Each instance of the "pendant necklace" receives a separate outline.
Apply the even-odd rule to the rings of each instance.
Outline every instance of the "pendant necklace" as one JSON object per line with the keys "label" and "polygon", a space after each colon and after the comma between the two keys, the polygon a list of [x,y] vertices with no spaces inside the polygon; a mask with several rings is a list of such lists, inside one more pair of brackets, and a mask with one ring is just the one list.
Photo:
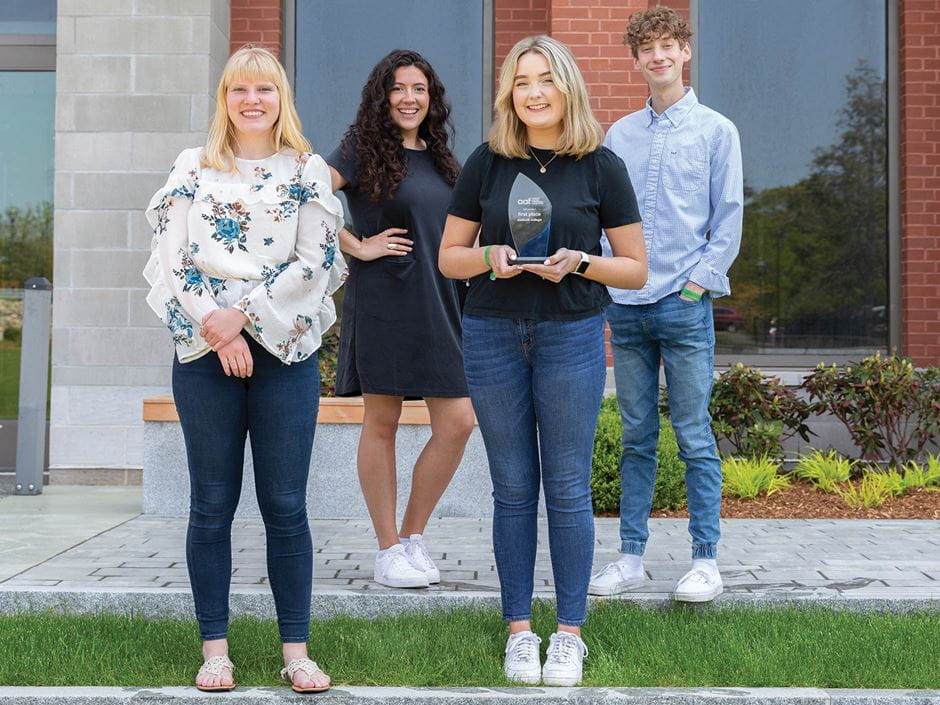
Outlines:
{"label": "pendant necklace", "polygon": [[558,152],[554,152],[552,157],[545,163],[543,164],[530,146],[529,151],[532,156],[540,166],[540,173],[544,174],[547,170],[547,168],[552,161],[558,156]]}

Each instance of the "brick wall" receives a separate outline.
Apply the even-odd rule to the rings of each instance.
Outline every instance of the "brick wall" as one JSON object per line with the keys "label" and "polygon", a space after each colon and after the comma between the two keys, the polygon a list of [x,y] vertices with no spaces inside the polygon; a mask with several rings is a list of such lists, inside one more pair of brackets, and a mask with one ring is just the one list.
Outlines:
{"label": "brick wall", "polygon": [[526,36],[550,33],[550,0],[495,0],[494,14],[495,26],[494,49],[494,80],[498,82],[500,68],[506,55],[515,43]]}
{"label": "brick wall", "polygon": [[282,39],[281,0],[231,0],[230,51],[234,51],[246,43],[260,44],[274,52],[276,56],[281,57]]}
{"label": "brick wall", "polygon": [[900,6],[901,55],[900,60],[901,92],[901,248],[902,306],[903,310],[902,339],[903,352],[920,364],[940,365],[940,0],[902,0]]}

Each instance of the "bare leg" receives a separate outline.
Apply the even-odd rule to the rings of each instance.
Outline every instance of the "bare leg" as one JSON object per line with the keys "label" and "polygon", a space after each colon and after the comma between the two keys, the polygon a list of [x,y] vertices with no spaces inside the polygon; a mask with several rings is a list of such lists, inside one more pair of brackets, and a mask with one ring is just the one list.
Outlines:
{"label": "bare leg", "polygon": [[395,451],[395,439],[401,412],[402,397],[383,395],[364,394],[364,417],[358,451],[357,465],[361,488],[381,550],[399,543],[399,536],[396,527],[396,503],[397,489]]}
{"label": "bare leg", "polygon": [[433,511],[452,478],[462,458],[466,444],[474,425],[474,417],[471,403],[468,397],[450,398],[438,398],[428,397],[426,401],[431,421],[432,435],[416,462],[413,473],[411,491],[401,527],[401,536],[406,537],[416,533],[422,534]]}

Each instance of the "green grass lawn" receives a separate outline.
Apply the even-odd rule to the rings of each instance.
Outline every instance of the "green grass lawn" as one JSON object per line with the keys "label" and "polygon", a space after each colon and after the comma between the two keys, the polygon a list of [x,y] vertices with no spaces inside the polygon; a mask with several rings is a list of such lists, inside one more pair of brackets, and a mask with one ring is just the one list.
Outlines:
{"label": "green grass lawn", "polygon": [[[610,603],[593,610],[584,634],[591,653],[585,663],[584,686],[754,686],[940,689],[940,614],[876,615],[813,611],[722,609],[643,610],[623,603]],[[70,685],[153,686],[190,684],[200,661],[194,622],[104,616],[0,615],[0,683],[7,685]],[[372,621],[345,617],[314,623],[311,654],[337,683],[360,685],[470,686],[504,686],[501,666],[506,631],[495,611],[464,610],[427,616],[398,616]],[[237,619],[231,625],[230,646],[239,685],[267,686],[276,684],[279,663],[277,631],[273,621]],[[535,613],[535,630],[544,638],[543,652],[553,625],[551,608],[539,603]]]}
{"label": "green grass lawn", "polygon": [[7,419],[16,418],[18,414],[19,376],[20,360],[20,348],[18,343],[0,342],[0,419]]}

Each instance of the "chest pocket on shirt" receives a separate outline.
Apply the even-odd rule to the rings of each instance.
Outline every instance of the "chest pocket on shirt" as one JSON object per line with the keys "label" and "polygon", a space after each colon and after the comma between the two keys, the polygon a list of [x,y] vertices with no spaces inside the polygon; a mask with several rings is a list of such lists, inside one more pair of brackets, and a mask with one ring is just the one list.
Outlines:
{"label": "chest pocket on shirt", "polygon": [[666,148],[663,161],[663,185],[670,190],[687,192],[700,190],[704,188],[707,171],[705,153],[696,147],[684,147],[673,149]]}

